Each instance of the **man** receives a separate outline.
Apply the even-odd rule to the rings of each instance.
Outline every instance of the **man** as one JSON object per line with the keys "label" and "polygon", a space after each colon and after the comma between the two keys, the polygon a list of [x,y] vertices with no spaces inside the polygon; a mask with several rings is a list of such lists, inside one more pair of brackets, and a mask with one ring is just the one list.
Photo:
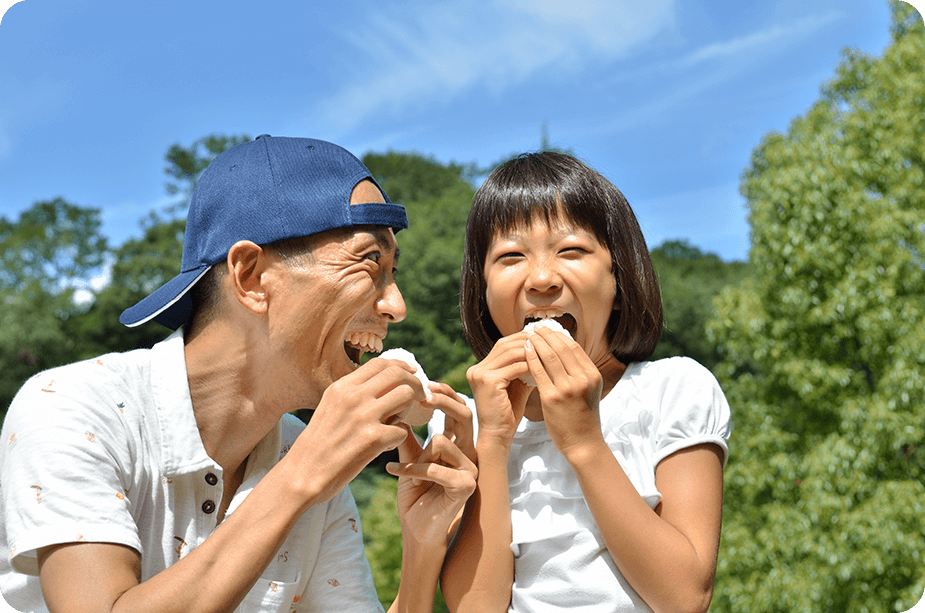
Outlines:
{"label": "man", "polygon": [[[442,436],[422,451],[399,416],[415,402],[427,402],[420,382],[403,362],[381,359],[358,365],[364,351],[379,350],[389,324],[405,318],[405,305],[393,278],[398,256],[394,233],[407,226],[404,209],[389,202],[364,166],[347,151],[324,141],[264,136],[220,154],[204,172],[193,195],[188,216],[181,273],[119,317],[128,326],[154,320],[178,331],[152,349],[106,356],[42,373],[26,383],[12,404],[1,437],[3,515],[0,539],[9,556],[0,554],[0,586],[7,601],[19,610],[75,613],[169,611],[381,611],[364,554],[357,511],[346,484],[381,451],[399,447],[399,511],[404,529],[402,584],[392,610],[430,610],[450,524],[474,488],[475,467],[459,448]],[[462,424],[472,418],[449,387],[434,384],[431,404]],[[302,407],[316,408],[307,428],[288,413]]]}

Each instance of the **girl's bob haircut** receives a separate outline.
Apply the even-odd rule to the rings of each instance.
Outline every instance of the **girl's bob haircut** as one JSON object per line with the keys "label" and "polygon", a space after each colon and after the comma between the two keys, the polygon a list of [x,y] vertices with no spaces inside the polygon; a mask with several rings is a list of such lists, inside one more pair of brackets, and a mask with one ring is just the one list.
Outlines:
{"label": "girl's bob haircut", "polygon": [[636,217],[622,193],[600,174],[570,155],[550,151],[520,155],[495,169],[475,194],[467,222],[460,294],[460,313],[465,337],[478,360],[484,359],[501,336],[489,313],[486,300],[485,257],[496,234],[538,221],[548,223],[562,217],[590,232],[609,249],[616,285],[615,308],[607,327],[610,350],[618,360],[625,364],[646,359],[652,354],[661,336],[663,318],[660,294],[651,259]]}

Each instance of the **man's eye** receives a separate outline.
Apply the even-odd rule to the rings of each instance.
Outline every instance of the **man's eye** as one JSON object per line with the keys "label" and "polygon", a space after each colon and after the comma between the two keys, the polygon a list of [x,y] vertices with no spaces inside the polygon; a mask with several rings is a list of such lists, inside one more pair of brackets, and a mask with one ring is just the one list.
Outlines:
{"label": "man's eye", "polygon": [[375,251],[377,252],[371,252],[364,255],[364,259],[368,259],[378,264],[382,255],[381,252]]}

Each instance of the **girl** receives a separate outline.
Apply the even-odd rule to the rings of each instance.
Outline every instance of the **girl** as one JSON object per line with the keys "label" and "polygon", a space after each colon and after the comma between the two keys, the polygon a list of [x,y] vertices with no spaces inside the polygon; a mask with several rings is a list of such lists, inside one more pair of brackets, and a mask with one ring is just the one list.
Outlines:
{"label": "girl", "polygon": [[[711,598],[721,526],[722,480],[729,430],[729,407],[713,375],[693,360],[681,357],[645,363],[660,338],[662,322],[660,295],[648,251],[633,212],[617,187],[570,155],[546,152],[521,156],[496,169],[477,192],[468,218],[461,288],[461,316],[467,340],[480,361],[467,371],[477,415],[478,483],[442,572],[442,591],[451,610],[466,611],[706,611]],[[550,318],[560,322],[570,335],[540,325],[525,333],[525,323]],[[431,431],[439,431],[443,424],[431,422]]]}

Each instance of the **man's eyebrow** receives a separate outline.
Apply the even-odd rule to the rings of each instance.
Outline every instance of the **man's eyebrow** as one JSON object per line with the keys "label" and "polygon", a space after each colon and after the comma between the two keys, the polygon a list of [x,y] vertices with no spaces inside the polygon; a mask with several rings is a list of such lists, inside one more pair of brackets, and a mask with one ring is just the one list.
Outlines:
{"label": "man's eyebrow", "polygon": [[384,231],[378,231],[372,233],[372,234],[377,245],[383,250],[387,251],[394,247],[394,260],[397,264],[400,254],[400,250],[394,242],[394,236],[391,241],[388,238]]}

